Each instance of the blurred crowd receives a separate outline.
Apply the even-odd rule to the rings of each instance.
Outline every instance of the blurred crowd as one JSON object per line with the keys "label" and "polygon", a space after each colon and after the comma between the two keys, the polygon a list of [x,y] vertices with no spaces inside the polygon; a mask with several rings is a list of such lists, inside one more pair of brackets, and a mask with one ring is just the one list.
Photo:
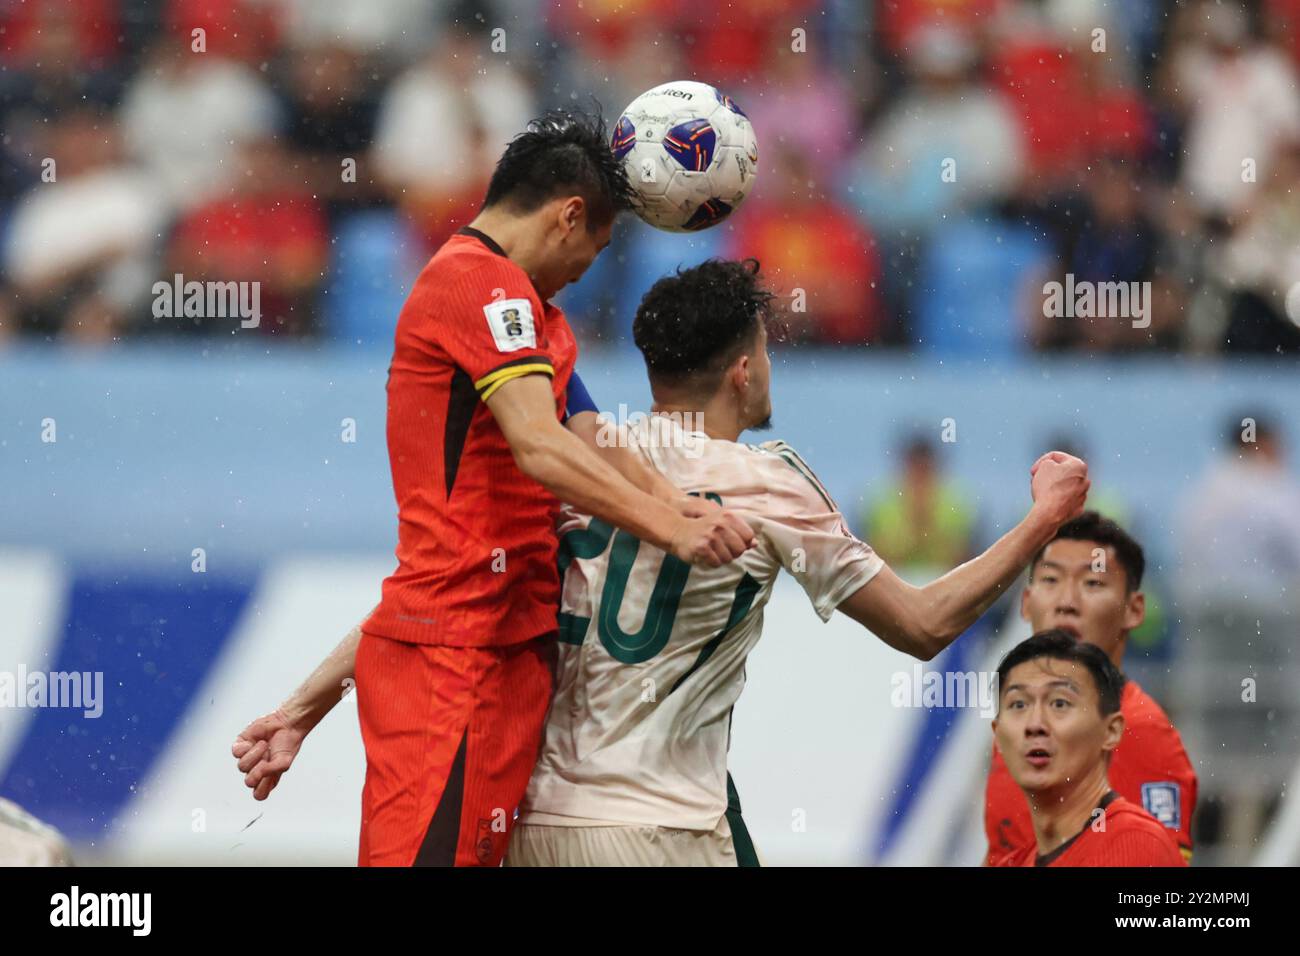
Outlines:
{"label": "blurred crowd", "polygon": [[[660,273],[715,255],[754,255],[786,301],[787,341],[816,345],[908,348],[937,354],[994,357],[1042,351],[1300,354],[1300,0],[1174,3],[1169,0],[761,0],[722,9],[679,0],[0,0],[0,342],[23,337],[90,344],[161,337],[245,334],[325,339],[387,347],[404,294],[430,252],[476,213],[497,155],[530,117],[551,106],[601,107],[609,121],[639,92],[669,79],[700,78],[730,93],[756,124],[761,175],[745,206],[723,226],[684,237],[622,220],[612,247],[561,301],[587,346],[625,347],[636,301]],[[178,274],[186,280],[260,283],[262,320],[255,330],[213,315],[159,315],[152,287]],[[1135,283],[1146,304],[1119,316],[1048,307],[1050,283]]]}

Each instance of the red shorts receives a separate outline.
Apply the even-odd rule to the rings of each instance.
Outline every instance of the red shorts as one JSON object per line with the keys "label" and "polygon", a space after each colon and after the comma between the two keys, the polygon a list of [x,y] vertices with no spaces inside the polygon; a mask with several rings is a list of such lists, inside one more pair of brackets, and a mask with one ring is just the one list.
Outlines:
{"label": "red shorts", "polygon": [[356,652],[355,671],[357,703],[367,767],[362,803],[359,861],[360,866],[498,866],[503,857],[515,815],[535,763],[552,691],[556,648],[554,634],[513,645],[481,647],[454,647],[405,643],[364,633]]}

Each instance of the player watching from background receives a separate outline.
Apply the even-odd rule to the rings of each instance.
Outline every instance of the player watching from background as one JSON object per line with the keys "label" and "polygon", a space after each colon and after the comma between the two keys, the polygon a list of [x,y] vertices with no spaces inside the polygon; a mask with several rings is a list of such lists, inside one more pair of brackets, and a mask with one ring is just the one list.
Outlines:
{"label": "player watching from background", "polygon": [[1107,776],[1111,756],[1126,731],[1120,701],[1125,678],[1111,660],[1098,646],[1080,641],[1063,629],[1042,631],[1013,648],[998,666],[999,712],[992,725],[997,746],[1015,783],[1021,788],[1031,813],[1034,841],[998,858],[994,866],[1187,866],[1172,833],[1141,808],[1113,790]]}
{"label": "player watching from background", "polygon": [[[560,424],[585,393],[572,375],[578,347],[562,312],[547,300],[583,273],[609,241],[615,215],[629,203],[624,166],[612,155],[600,119],[572,113],[548,114],[511,142],[496,167],[480,215],[438,250],[418,278],[399,318],[388,384],[387,439],[399,516],[398,569],[384,581],[380,604],[318,671],[339,695],[338,665],[355,666],[358,710],[367,761],[358,859],[362,865],[496,865],[533,764],[551,691],[558,590],[554,517],[559,498],[673,554],[682,563],[724,564],[749,548],[753,533],[742,520],[705,502],[685,497],[618,447],[599,447],[590,409]],[[287,766],[302,737],[324,711],[288,705],[247,727],[232,749],[259,799],[274,785],[267,769]]]}
{"label": "player watching from background", "polygon": [[[632,428],[626,441],[663,480],[742,512],[757,530],[759,544],[724,569],[694,567],[578,508],[566,510],[558,560],[566,570],[559,616],[561,657],[556,699],[550,711],[544,747],[520,817],[527,831],[511,844],[510,864],[608,865],[622,863],[754,864],[756,860],[725,765],[731,710],[744,684],[744,659],[760,635],[763,609],[782,566],[796,576],[824,620],[838,607],[898,650],[929,660],[985,611],[1064,521],[1081,511],[1088,488],[1086,465],[1068,455],[1045,454],[1030,471],[1034,504],[1024,520],[982,555],[921,589],[906,584],[848,530],[842,516],[804,461],[783,441],[748,447],[735,441],[745,429],[767,427],[771,416],[766,324],[774,298],[759,286],[756,264],[712,261],[658,281],[640,305],[633,332],[647,362],[657,414]],[[320,717],[337,702],[339,683],[350,674],[346,641],[284,706]],[[248,784],[270,791],[302,743],[303,729],[285,737],[283,759],[246,768]],[[701,431],[685,431],[682,421],[700,422]]]}
{"label": "player watching from background", "polygon": [[[1021,595],[1021,614],[1035,633],[1056,628],[1099,648],[1120,671],[1129,633],[1143,623],[1146,603],[1140,587],[1146,563],[1141,545],[1113,521],[1091,510],[1064,525],[1031,564],[1029,581]],[[1126,730],[1111,759],[1108,778],[1121,797],[1140,806],[1175,833],[1185,858],[1191,859],[1191,821],[1196,802],[1197,778],[1179,735],[1162,708],[1135,682],[1127,679],[1120,702]],[[1034,844],[1029,805],[995,745],[986,786],[985,825],[988,847],[985,864],[992,865],[1002,856]]]}

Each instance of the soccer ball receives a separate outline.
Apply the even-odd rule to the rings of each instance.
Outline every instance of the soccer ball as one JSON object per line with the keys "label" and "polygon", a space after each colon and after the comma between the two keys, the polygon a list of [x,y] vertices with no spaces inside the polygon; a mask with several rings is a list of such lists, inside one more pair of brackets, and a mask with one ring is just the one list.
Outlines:
{"label": "soccer ball", "polygon": [[755,130],[744,112],[727,96],[706,83],[679,80],[660,85],[636,97],[623,112],[614,129],[610,147],[624,163],[634,193],[633,207],[647,224],[672,232],[698,231],[718,224],[737,208],[753,186],[758,156]]}

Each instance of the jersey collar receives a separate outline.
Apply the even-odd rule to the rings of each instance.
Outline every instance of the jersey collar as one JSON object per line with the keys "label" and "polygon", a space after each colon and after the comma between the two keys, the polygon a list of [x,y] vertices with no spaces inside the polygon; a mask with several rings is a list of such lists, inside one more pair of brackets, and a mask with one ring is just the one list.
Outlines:
{"label": "jersey collar", "polygon": [[[493,253],[504,258],[509,258],[504,250],[492,237],[481,231],[469,226],[462,226],[455,234],[468,236],[476,239]],[[541,294],[532,279],[528,276],[530,284],[540,300]],[[551,303],[547,300],[544,305],[549,308]]]}
{"label": "jersey collar", "polygon": [[500,256],[508,258],[504,250],[496,241],[486,234],[479,230],[468,226],[464,226],[459,229],[456,234],[470,236],[477,239],[487,247],[492,252]]}
{"label": "jersey collar", "polygon": [[[1049,865],[1058,858],[1084,834],[1089,830],[1095,818],[1094,814],[1079,832],[1055,849],[1044,855],[1036,855],[1035,862],[1035,867],[1044,867]],[[1116,791],[1110,790],[1102,798],[1095,809],[1103,811],[1120,796]]]}

